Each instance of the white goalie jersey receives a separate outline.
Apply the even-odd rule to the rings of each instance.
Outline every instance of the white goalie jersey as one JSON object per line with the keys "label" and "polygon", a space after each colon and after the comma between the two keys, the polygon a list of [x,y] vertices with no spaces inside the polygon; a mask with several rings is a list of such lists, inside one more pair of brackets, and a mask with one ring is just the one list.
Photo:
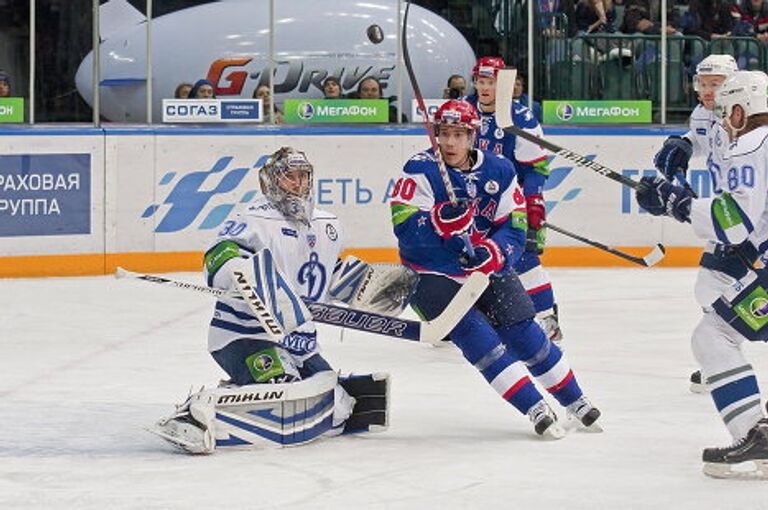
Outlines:
{"label": "white goalie jersey", "polygon": [[[230,289],[234,289],[228,265],[233,261],[248,257],[265,248],[269,249],[277,266],[294,292],[311,301],[324,301],[332,278],[335,264],[342,247],[342,235],[337,216],[314,208],[310,225],[288,222],[265,197],[261,196],[243,212],[225,222],[214,243],[205,255],[205,272],[209,286]],[[215,351],[238,339],[249,338],[266,340],[270,338],[244,301],[226,299],[216,303],[208,340],[209,351]],[[283,346],[298,357],[307,357],[317,351],[317,346],[314,323],[308,322],[283,338]]]}

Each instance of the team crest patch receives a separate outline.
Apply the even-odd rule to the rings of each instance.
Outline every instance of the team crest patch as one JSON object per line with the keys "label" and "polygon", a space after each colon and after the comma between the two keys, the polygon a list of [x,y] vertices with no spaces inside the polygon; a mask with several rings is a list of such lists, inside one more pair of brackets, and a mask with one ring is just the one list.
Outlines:
{"label": "team crest patch", "polygon": [[331,241],[336,241],[338,238],[338,233],[334,226],[331,224],[327,224],[325,230],[328,237]]}
{"label": "team crest patch", "polygon": [[497,128],[494,133],[495,138],[498,139],[503,139],[505,133],[503,129],[499,128]]}
{"label": "team crest patch", "polygon": [[481,128],[480,130],[481,136],[485,136],[488,132],[489,128],[489,121],[485,118],[483,118],[481,122]]}
{"label": "team crest patch", "polygon": [[485,183],[484,188],[485,192],[492,195],[498,193],[499,189],[499,184],[494,180],[490,180]]}
{"label": "team crest patch", "polygon": [[311,233],[307,235],[307,241],[310,247],[310,248],[314,248],[316,244],[317,238],[315,234]]}

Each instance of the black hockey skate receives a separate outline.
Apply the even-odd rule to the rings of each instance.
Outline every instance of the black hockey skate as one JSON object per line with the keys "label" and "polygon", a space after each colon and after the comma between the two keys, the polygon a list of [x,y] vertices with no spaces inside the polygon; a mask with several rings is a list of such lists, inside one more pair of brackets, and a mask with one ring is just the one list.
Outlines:
{"label": "black hockey skate", "polygon": [[529,418],[534,425],[535,432],[544,439],[555,440],[563,438],[566,434],[565,430],[559,423],[556,415],[546,401],[542,400],[528,410],[527,414]]}
{"label": "black hockey skate", "polygon": [[690,375],[690,392],[699,394],[708,393],[708,389],[706,385],[702,380],[702,375],[700,370],[697,370]]}
{"label": "black hockey skate", "polygon": [[763,479],[768,480],[768,419],[763,418],[748,432],[747,436],[728,447],[720,448],[704,448],[702,457],[704,464],[703,471],[706,475],[716,478],[739,479]]}
{"label": "black hockey skate", "polygon": [[376,432],[385,430],[388,426],[389,388],[389,375],[385,373],[366,374],[339,379],[339,383],[356,401],[350,417],[345,421],[343,433]]}
{"label": "black hockey skate", "polygon": [[603,432],[602,427],[597,422],[601,415],[600,410],[592,405],[586,397],[582,396],[567,407],[568,415],[578,421],[584,430],[591,432]]}

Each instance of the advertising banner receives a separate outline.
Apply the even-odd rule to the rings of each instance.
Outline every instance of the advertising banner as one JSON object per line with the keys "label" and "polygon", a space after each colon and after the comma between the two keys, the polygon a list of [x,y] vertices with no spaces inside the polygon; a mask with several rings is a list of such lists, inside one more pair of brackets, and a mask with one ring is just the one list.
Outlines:
{"label": "advertising banner", "polygon": [[37,236],[75,234],[87,234],[91,232],[91,154],[25,154],[27,155],[0,156],[0,236]]}
{"label": "advertising banner", "polygon": [[[433,118],[436,111],[447,99],[424,99],[425,106],[428,112],[430,120]],[[413,99],[411,106],[411,118],[413,123],[417,123],[426,121],[421,111],[418,107],[418,103],[416,99]]]}
{"label": "advertising banner", "polygon": [[569,124],[587,124],[650,123],[652,119],[652,102],[644,100],[616,100],[596,101],[544,100],[543,105],[543,117],[544,123]]}
{"label": "advertising banner", "polygon": [[389,121],[389,101],[382,99],[287,99],[284,103],[284,109],[285,121],[289,123],[385,123]]}
{"label": "advertising banner", "polygon": [[12,97],[10,98],[0,98],[0,123],[24,123],[24,98]]}
{"label": "advertising banner", "polygon": [[163,123],[185,123],[189,122],[198,123],[245,122],[258,123],[263,121],[262,100],[257,99],[163,99]]}

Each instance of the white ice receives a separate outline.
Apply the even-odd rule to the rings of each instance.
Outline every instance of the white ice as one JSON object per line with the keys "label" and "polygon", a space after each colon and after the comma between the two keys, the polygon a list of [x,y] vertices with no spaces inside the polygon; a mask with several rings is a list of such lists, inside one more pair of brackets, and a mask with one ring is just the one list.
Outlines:
{"label": "white ice", "polygon": [[[694,269],[551,270],[559,298],[567,355],[585,391],[603,411],[604,434],[573,432],[560,442],[543,442],[534,436],[530,422],[498,397],[453,346],[438,348],[346,331],[341,341],[338,329],[321,330],[326,357],[343,372],[388,371],[393,376],[391,426],[385,433],[327,439],[301,447],[255,451],[220,451],[211,456],[186,456],[143,430],[184,398],[191,386],[216,383],[222,374],[205,350],[206,329],[212,304],[207,296],[104,277],[3,280],[0,300],[0,509],[241,508],[277,509],[314,508],[381,508],[678,509],[768,509],[768,483],[713,480],[701,474],[701,448],[731,443],[709,397],[688,392],[688,376],[695,367],[688,341],[699,314],[692,296]],[[744,345],[765,389],[768,385],[768,345]],[[199,274],[175,275],[200,282]]]}

